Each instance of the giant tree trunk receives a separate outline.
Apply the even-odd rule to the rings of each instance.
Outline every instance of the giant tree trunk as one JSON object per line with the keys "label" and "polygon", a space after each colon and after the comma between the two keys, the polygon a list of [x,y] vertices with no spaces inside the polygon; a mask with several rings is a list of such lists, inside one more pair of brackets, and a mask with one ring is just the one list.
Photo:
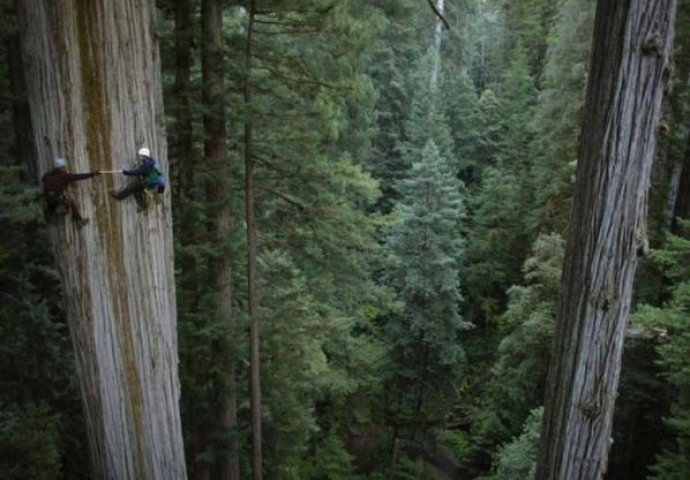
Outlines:
{"label": "giant tree trunk", "polygon": [[606,471],[614,403],[618,384],[624,335],[630,310],[632,288],[637,264],[637,251],[645,240],[645,206],[662,95],[672,44],[676,0],[599,0],[596,16],[593,52],[580,148],[577,178],[562,280],[553,355],[546,396],[537,479],[601,479]]}
{"label": "giant tree trunk", "polygon": [[[93,478],[172,480],[186,478],[178,402],[176,311],[173,272],[172,236],[169,194],[159,206],[139,214],[132,198],[118,203],[106,194],[111,178],[84,181],[71,187],[74,200],[90,223],[81,229],[67,216],[49,228],[64,291],[86,419]],[[138,146],[147,145],[167,168],[154,2],[138,0],[25,0],[17,2],[25,72],[40,174],[49,169],[53,156],[69,156],[72,170],[119,169],[133,161]],[[117,187],[124,180],[115,177]]]}

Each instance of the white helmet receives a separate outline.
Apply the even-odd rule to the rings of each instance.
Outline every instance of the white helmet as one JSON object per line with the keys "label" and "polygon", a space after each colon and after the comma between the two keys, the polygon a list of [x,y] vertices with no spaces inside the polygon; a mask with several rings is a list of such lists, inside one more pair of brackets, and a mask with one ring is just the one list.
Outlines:
{"label": "white helmet", "polygon": [[140,148],[137,153],[138,155],[143,156],[149,158],[151,157],[151,153],[149,148],[143,147],[144,148]]}
{"label": "white helmet", "polygon": [[68,164],[68,161],[64,158],[55,158],[53,162],[54,169],[55,168],[66,168]]}

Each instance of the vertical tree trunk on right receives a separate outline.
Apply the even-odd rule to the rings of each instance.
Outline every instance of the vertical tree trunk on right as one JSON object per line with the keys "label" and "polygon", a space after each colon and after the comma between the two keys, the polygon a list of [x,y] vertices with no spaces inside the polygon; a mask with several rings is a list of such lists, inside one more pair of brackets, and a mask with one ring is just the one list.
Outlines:
{"label": "vertical tree trunk on right", "polygon": [[689,141],[685,151],[683,162],[682,171],[680,177],[679,184],[677,189],[673,214],[673,218],[671,222],[672,231],[677,232],[677,227],[675,219],[679,217],[686,219],[690,218],[690,143]]}
{"label": "vertical tree trunk on right", "polygon": [[598,2],[592,55],[574,198],[562,280],[552,362],[550,368],[537,474],[538,480],[599,479],[605,474],[610,444],[612,417],[620,370],[623,341],[629,313],[638,252],[646,241],[645,222],[647,193],[656,140],[656,133],[664,86],[668,76],[676,5],[675,0],[603,0]]}

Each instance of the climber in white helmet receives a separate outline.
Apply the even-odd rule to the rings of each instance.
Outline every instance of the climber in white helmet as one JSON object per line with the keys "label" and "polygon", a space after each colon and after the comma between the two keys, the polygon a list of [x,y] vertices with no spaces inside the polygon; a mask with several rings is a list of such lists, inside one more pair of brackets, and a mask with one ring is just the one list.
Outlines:
{"label": "climber in white helmet", "polygon": [[135,169],[125,169],[121,171],[125,176],[137,177],[124,188],[120,190],[111,190],[111,196],[119,200],[126,198],[133,194],[141,211],[146,210],[148,204],[146,196],[147,191],[156,194],[161,194],[165,191],[166,180],[158,163],[151,155],[150,149],[146,147],[142,147],[137,151],[138,165]]}

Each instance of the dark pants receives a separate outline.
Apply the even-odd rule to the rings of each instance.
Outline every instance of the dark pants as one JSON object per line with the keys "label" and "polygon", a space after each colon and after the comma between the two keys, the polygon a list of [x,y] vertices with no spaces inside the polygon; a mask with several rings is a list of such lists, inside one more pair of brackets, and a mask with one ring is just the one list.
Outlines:
{"label": "dark pants", "polygon": [[146,209],[148,205],[146,197],[146,187],[142,180],[136,180],[131,182],[125,187],[118,191],[114,191],[112,195],[115,199],[121,200],[133,195],[140,209]]}
{"label": "dark pants", "polygon": [[84,221],[73,201],[67,196],[66,192],[49,192],[45,192],[45,200],[44,217],[47,222],[54,221],[58,216],[70,213],[74,220],[79,221]]}
{"label": "dark pants", "polygon": [[117,199],[121,200],[130,196],[130,195],[134,195],[135,199],[140,210],[148,209],[148,202],[146,192],[147,189],[162,194],[164,190],[164,187],[158,187],[154,186],[152,187],[146,186],[142,180],[135,180],[121,190],[112,192],[112,196]]}

